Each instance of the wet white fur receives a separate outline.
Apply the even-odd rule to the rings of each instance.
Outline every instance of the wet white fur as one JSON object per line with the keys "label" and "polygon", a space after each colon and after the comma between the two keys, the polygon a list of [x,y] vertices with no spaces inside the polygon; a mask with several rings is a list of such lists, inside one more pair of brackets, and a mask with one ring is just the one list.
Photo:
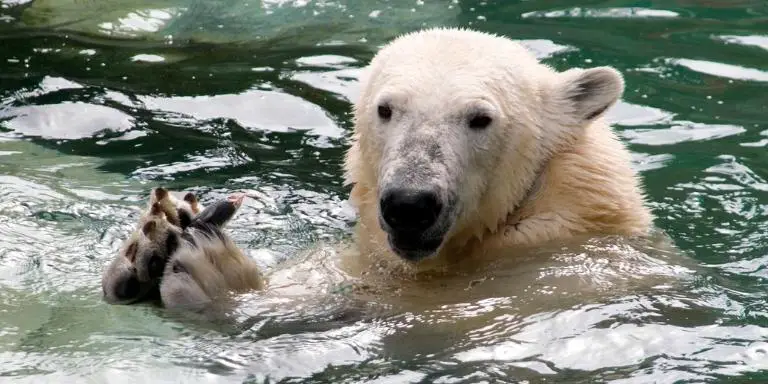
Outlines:
{"label": "wet white fur", "polygon": [[[231,293],[235,294],[264,289],[265,285],[261,272],[254,261],[242,253],[229,236],[215,236],[191,228],[187,230],[195,240],[195,245],[183,241],[166,266],[160,287],[161,299],[165,308],[201,312],[222,313],[230,303]],[[174,267],[182,266],[182,272],[174,272]]]}

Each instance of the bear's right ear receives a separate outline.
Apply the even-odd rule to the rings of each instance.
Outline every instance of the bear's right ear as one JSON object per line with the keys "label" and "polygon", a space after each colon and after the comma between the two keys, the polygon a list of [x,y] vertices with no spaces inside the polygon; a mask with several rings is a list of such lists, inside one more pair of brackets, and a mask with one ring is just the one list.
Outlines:
{"label": "bear's right ear", "polygon": [[624,81],[620,72],[613,68],[605,66],[586,69],[572,69],[559,74],[560,80],[554,91],[558,110],[563,111],[570,116],[571,123],[581,124],[589,122],[600,116],[618,101],[624,91]]}

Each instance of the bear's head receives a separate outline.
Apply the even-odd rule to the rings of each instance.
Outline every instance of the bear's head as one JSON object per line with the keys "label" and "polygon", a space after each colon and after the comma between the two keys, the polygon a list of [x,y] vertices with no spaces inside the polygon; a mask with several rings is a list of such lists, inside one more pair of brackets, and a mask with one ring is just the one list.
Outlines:
{"label": "bear's head", "polygon": [[375,210],[379,227],[385,232],[391,250],[406,260],[417,261],[434,255],[449,241],[482,236],[484,232],[496,230],[526,197],[549,159],[559,151],[564,151],[622,95],[624,86],[622,75],[611,67],[601,67],[558,72],[540,62],[520,44],[506,38],[469,30],[437,28],[403,35],[381,49],[371,61],[361,81],[361,94],[354,107],[355,132],[346,160],[346,182],[364,191],[352,199],[360,210]]}

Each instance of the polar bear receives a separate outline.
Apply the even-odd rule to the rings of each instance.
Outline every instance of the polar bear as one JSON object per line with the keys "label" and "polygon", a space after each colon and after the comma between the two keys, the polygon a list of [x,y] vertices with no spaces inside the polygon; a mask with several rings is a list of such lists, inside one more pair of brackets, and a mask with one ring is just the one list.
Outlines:
{"label": "polar bear", "polygon": [[539,61],[521,45],[505,37],[465,29],[433,28],[402,35],[381,49],[371,61],[361,82],[361,93],[354,106],[354,133],[345,160],[345,183],[352,186],[350,201],[360,215],[355,235],[360,255],[372,255],[376,268],[389,261],[416,271],[465,261],[511,247],[536,245],[581,235],[601,234],[634,236],[648,234],[653,219],[637,174],[631,169],[630,154],[601,116],[623,95],[623,76],[611,66],[557,71]]}

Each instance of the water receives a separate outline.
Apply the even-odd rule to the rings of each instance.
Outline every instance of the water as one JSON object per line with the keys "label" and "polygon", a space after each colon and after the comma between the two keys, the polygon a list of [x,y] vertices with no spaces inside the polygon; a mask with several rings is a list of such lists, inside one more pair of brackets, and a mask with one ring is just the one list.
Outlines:
{"label": "water", "polygon": [[[2,382],[390,382],[592,382],[643,383],[759,381],[768,379],[768,310],[765,299],[768,234],[768,125],[768,4],[764,1],[390,1],[0,0],[0,377]],[[100,273],[130,229],[150,187],[157,185],[196,191],[209,201],[232,191],[247,191],[250,197],[230,227],[234,239],[269,272],[310,253],[333,258],[332,244],[349,238],[352,222],[340,168],[350,128],[350,99],[355,97],[359,71],[379,46],[399,33],[430,25],[468,26],[520,39],[554,67],[613,65],[626,74],[626,98],[608,116],[629,146],[645,182],[658,225],[680,248],[679,255],[647,245],[599,238],[542,256],[516,259],[487,280],[458,276],[437,287],[412,284],[368,303],[350,303],[341,294],[314,301],[245,296],[235,324],[221,325],[174,317],[152,306],[108,306],[100,299]],[[296,276],[313,279],[313,268]]]}

